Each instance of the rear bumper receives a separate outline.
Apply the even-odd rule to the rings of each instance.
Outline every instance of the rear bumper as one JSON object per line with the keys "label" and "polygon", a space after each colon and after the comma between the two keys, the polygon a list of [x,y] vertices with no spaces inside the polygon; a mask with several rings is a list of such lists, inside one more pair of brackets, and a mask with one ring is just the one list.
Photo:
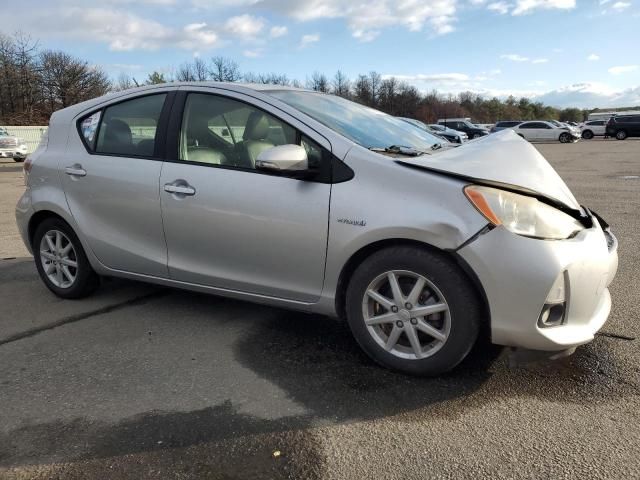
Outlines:
{"label": "rear bumper", "polygon": [[[618,264],[617,241],[613,235],[604,231],[594,218],[594,226],[581,232],[572,239],[559,241],[539,240],[518,236],[501,227],[481,236],[458,252],[475,272],[485,291],[491,316],[491,329],[492,341],[497,344],[535,350],[556,351],[565,350],[590,341],[607,320],[611,307],[611,298],[607,288],[615,276]],[[538,320],[552,286],[559,275],[564,275],[566,283],[566,302],[565,321],[561,326],[540,327]]]}

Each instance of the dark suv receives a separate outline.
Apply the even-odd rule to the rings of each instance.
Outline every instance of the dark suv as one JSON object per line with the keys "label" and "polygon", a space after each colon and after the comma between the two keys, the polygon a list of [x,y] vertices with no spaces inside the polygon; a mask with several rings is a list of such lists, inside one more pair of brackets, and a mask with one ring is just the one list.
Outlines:
{"label": "dark suv", "polygon": [[623,140],[629,137],[640,137],[640,114],[636,115],[623,115],[611,117],[607,123],[606,130],[607,135],[612,136],[619,140]]}
{"label": "dark suv", "polygon": [[522,121],[499,121],[490,129],[490,133],[494,133],[505,129],[514,127],[524,122]]}
{"label": "dark suv", "polygon": [[452,119],[450,120],[439,120],[438,124],[449,128],[455,130],[460,131],[466,133],[469,139],[477,138],[486,135],[490,132],[482,128],[480,128],[466,120]]}

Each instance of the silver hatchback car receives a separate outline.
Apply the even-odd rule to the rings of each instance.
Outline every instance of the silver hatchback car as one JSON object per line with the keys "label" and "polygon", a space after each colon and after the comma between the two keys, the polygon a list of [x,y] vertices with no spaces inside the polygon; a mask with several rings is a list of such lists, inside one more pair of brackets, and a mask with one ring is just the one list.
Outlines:
{"label": "silver hatchback car", "polygon": [[561,354],[591,340],[609,316],[611,302],[608,288],[617,270],[617,241],[599,215],[580,205],[555,171],[533,147],[509,130],[448,149],[438,138],[383,113],[331,95],[284,87],[215,83],[188,83],[153,86],[112,94],[58,111],[51,118],[48,136],[25,163],[26,191],[17,204],[16,216],[25,244],[34,254],[37,269],[45,285],[60,298],[80,298],[97,288],[100,275],[121,277],[346,318],[357,342],[372,359],[383,365],[412,374],[435,375],[454,368],[483,334],[494,343]]}

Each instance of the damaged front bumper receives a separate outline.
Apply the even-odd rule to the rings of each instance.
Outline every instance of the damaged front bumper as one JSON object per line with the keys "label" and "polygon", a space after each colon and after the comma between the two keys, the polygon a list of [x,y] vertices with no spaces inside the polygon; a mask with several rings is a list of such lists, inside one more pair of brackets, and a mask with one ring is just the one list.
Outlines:
{"label": "damaged front bumper", "polygon": [[[607,288],[616,274],[618,262],[617,248],[618,242],[606,224],[594,214],[593,225],[567,240],[540,240],[516,235],[501,227],[495,228],[457,251],[476,274],[485,291],[491,318],[491,335],[493,343],[536,350],[562,351],[590,341],[607,320],[611,307],[611,298]],[[560,289],[564,298],[550,300]]]}

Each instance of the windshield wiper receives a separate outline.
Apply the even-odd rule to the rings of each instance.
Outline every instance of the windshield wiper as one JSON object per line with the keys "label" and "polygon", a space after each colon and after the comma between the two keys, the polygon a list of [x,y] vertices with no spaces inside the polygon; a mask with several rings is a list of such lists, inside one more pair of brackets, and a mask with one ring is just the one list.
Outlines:
{"label": "windshield wiper", "polygon": [[379,153],[395,154],[409,156],[414,157],[419,156],[424,154],[428,154],[428,152],[416,149],[413,147],[402,146],[396,145],[392,145],[388,147],[370,147],[369,150]]}

